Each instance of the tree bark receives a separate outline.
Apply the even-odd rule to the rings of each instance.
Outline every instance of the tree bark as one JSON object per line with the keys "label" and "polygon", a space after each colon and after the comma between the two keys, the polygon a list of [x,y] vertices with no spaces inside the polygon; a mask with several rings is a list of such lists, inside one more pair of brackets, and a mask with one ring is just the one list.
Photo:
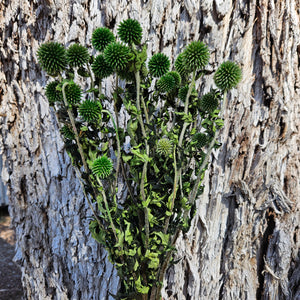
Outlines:
{"label": "tree bark", "polygon": [[[162,50],[175,59],[179,51],[191,40],[203,40],[211,51],[210,70],[214,70],[224,61],[230,59],[237,62],[243,70],[243,79],[238,88],[230,93],[223,132],[221,137],[222,147],[213,153],[205,178],[205,192],[198,201],[198,209],[189,232],[178,239],[177,246],[179,263],[170,268],[164,281],[163,299],[300,299],[300,209],[299,205],[300,183],[299,147],[300,105],[300,23],[299,0],[181,1],[156,0],[108,1],[34,0],[30,1],[5,1],[0,4],[1,61],[0,82],[1,153],[3,161],[2,179],[8,188],[11,213],[17,236],[17,252],[15,258],[22,270],[22,279],[27,299],[111,299],[108,293],[117,294],[118,279],[112,265],[108,262],[106,252],[89,236],[88,225],[91,214],[69,159],[63,147],[54,113],[49,107],[44,95],[46,76],[37,64],[36,51],[41,43],[52,40],[68,45],[75,41],[91,47],[91,32],[99,26],[107,26],[114,30],[121,20],[129,17],[139,20],[143,27],[149,55]],[[212,75],[199,84],[201,93],[208,91],[213,85]],[[105,86],[108,91],[111,83],[106,80]]]}

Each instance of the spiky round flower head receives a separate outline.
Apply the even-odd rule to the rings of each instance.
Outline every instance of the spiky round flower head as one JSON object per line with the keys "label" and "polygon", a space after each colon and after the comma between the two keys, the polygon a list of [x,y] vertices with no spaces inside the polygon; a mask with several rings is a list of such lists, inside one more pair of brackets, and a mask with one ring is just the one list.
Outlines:
{"label": "spiky round flower head", "polygon": [[120,70],[125,69],[128,63],[130,49],[128,47],[120,43],[115,42],[110,44],[105,48],[104,52],[104,56],[106,61],[113,69]]}
{"label": "spiky round flower head", "polygon": [[60,129],[60,131],[64,137],[64,138],[68,140],[72,140],[75,139],[75,136],[73,131],[69,126],[65,125]]}
{"label": "spiky round flower head", "polygon": [[98,55],[92,65],[92,69],[96,77],[103,79],[109,76],[113,73],[113,69],[106,61],[103,54],[99,54],[101,55]]}
{"label": "spiky round flower head", "polygon": [[73,44],[68,48],[66,53],[67,59],[67,61],[70,67],[80,67],[82,66],[89,61],[89,55],[88,51],[84,46],[77,44]]}
{"label": "spiky round flower head", "polygon": [[115,38],[113,34],[108,28],[102,27],[103,28],[99,28],[95,29],[92,35],[92,44],[96,50],[100,51],[101,52],[104,50],[107,45],[115,41]]}
{"label": "spiky round flower head", "polygon": [[185,78],[188,74],[186,67],[184,63],[183,53],[180,53],[175,61],[175,67],[176,71],[180,74],[181,78]]}
{"label": "spiky round flower head", "polygon": [[169,92],[173,90],[176,86],[175,84],[175,80],[173,76],[167,73],[168,74],[163,75],[156,83],[159,90],[163,92]]}
{"label": "spiky round flower head", "polygon": [[240,67],[235,63],[231,61],[226,61],[221,64],[217,70],[214,76],[214,80],[217,87],[223,91],[227,91],[237,86],[242,77],[242,73]]}
{"label": "spiky round flower head", "polygon": [[38,60],[43,69],[50,75],[52,76],[56,76],[66,68],[66,53],[65,49],[61,44],[54,42],[47,42],[49,43],[45,43],[40,46],[37,52]]}
{"label": "spiky round flower head", "polygon": [[133,43],[137,45],[140,44],[142,37],[142,28],[140,24],[137,20],[130,19],[124,20],[126,21],[121,22],[118,28],[118,34],[121,40],[122,41],[130,45]]}
{"label": "spiky round flower head", "polygon": [[211,113],[212,112],[217,108],[219,104],[218,97],[212,92],[210,92],[206,94],[202,96],[202,97],[200,100],[200,109],[205,112]]}
{"label": "spiky round flower head", "polygon": [[[189,87],[190,86],[187,85],[183,86],[179,89],[178,94],[178,96],[181,101],[185,102],[189,88]],[[191,95],[196,94],[197,94],[197,92],[195,88],[193,88],[191,92]]]}
{"label": "spiky round flower head", "polygon": [[160,77],[168,72],[170,67],[170,61],[168,57],[165,54],[161,53],[156,53],[158,54],[154,54],[149,61],[148,65],[149,71],[154,77]]}
{"label": "spiky round flower head", "polygon": [[94,101],[87,99],[89,100],[85,100],[79,107],[79,113],[82,118],[87,122],[91,122],[99,120],[101,116],[101,106],[99,102]]}
{"label": "spiky round flower head", "polygon": [[71,83],[67,85],[65,89],[65,93],[67,101],[70,104],[75,104],[80,102],[82,94],[82,90],[81,90],[80,86],[74,83]]}
{"label": "spiky round flower head", "polygon": [[126,69],[122,69],[124,70],[119,70],[118,69],[117,74],[121,80],[124,80],[128,82],[135,82],[135,74],[132,72],[130,72]]}
{"label": "spiky round flower head", "polygon": [[165,138],[161,138],[157,143],[157,145],[156,150],[159,155],[164,155],[166,156],[172,154],[173,148],[172,142],[169,139]]}
{"label": "spiky round flower head", "polygon": [[192,141],[195,146],[199,149],[200,149],[206,145],[208,141],[207,135],[203,133],[197,133],[192,136]]}
{"label": "spiky round flower head", "polygon": [[171,77],[172,75],[175,81],[175,84],[178,88],[181,83],[181,78],[180,74],[176,71],[172,71],[167,73],[167,74],[171,75]]}
{"label": "spiky round flower head", "polygon": [[59,84],[59,82],[58,81],[54,81],[50,83],[46,86],[46,89],[45,94],[48,100],[50,105],[52,105],[55,103],[53,102],[58,102],[63,100],[62,93],[62,92],[56,89]]}
{"label": "spiky round flower head", "polygon": [[186,68],[190,71],[195,71],[203,69],[208,63],[209,61],[210,56],[208,48],[203,42],[197,41],[193,41],[195,42],[192,42],[187,46],[182,54],[183,54],[183,62]]}
{"label": "spiky round flower head", "polygon": [[190,86],[187,85],[183,86],[179,89],[178,94],[178,96],[181,101],[185,101],[186,99],[186,98],[188,91],[189,87]]}
{"label": "spiky round flower head", "polygon": [[95,160],[94,161],[92,165],[92,170],[93,174],[100,178],[100,179],[104,179],[108,177],[111,173],[113,169],[113,165],[111,159],[106,157],[107,156],[103,156],[101,157],[100,157]]}

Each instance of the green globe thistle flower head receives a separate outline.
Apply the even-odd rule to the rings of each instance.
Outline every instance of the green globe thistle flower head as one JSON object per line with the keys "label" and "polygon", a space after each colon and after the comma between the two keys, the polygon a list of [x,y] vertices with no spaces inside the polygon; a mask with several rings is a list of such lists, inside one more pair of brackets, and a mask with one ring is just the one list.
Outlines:
{"label": "green globe thistle flower head", "polygon": [[89,61],[89,55],[88,51],[84,46],[77,44],[73,44],[68,48],[66,53],[67,61],[70,67],[80,67],[82,66]]}
{"label": "green globe thistle flower head", "polygon": [[165,54],[161,53],[156,53],[158,54],[154,54],[149,61],[148,66],[150,74],[155,77],[160,77],[168,72],[170,68],[170,61],[168,57]]}
{"label": "green globe thistle flower head", "polygon": [[175,62],[175,67],[176,71],[180,74],[181,78],[186,78],[188,76],[188,72],[185,65],[184,60],[184,58],[183,53],[180,53],[176,59]]}
{"label": "green globe thistle flower head", "polygon": [[105,157],[107,156],[104,156],[100,157],[95,160],[94,161],[92,165],[92,172],[93,174],[101,179],[104,179],[108,177],[112,172],[113,168],[113,164],[110,158]]}
{"label": "green globe thistle flower head", "polygon": [[94,101],[87,99],[89,100],[85,100],[79,107],[79,113],[83,120],[87,122],[93,122],[98,121],[101,117],[101,105],[98,101]]}
{"label": "green globe thistle flower head", "polygon": [[166,73],[170,75],[174,78],[175,82],[175,84],[178,88],[181,83],[181,78],[180,74],[176,71],[173,71]]}
{"label": "green globe thistle flower head", "polygon": [[156,152],[160,155],[168,156],[168,155],[172,154],[173,150],[173,146],[171,141],[170,140],[166,138],[161,138],[157,143]]}
{"label": "green globe thistle flower head", "polygon": [[193,41],[195,42],[192,42],[187,46],[182,54],[183,56],[183,63],[186,69],[187,69],[192,72],[194,72],[202,69],[207,65],[209,61],[210,55],[208,48],[203,42],[197,41]]}
{"label": "green globe thistle flower head", "polygon": [[125,80],[127,82],[135,82],[135,74],[132,72],[130,72],[126,69],[122,69],[124,70],[119,70],[118,69],[117,74],[121,80]]}
{"label": "green globe thistle flower head", "polygon": [[126,68],[130,55],[130,49],[126,46],[120,43],[115,42],[110,44],[105,48],[104,52],[104,56],[105,60],[113,69],[118,70],[122,70]]}
{"label": "green globe thistle flower head", "polygon": [[142,35],[142,28],[140,24],[137,20],[132,19],[128,19],[122,22],[121,22],[118,28],[118,34],[121,40],[129,45],[133,44],[132,43],[137,45],[141,43]]}
{"label": "green globe thistle flower head", "polygon": [[219,89],[223,91],[227,91],[237,86],[237,85],[240,81],[242,77],[242,73],[240,67],[234,62],[230,61],[226,61],[221,64],[217,70],[214,76],[214,80],[216,85]]}
{"label": "green globe thistle flower head", "polygon": [[[189,88],[189,86],[188,85],[184,85],[186,86],[182,86],[179,90],[178,93],[178,97],[181,101],[185,102],[186,100],[187,95]],[[195,88],[193,88],[191,92],[191,95],[197,95],[197,92]]]}
{"label": "green globe thistle flower head", "polygon": [[45,94],[48,100],[50,105],[52,105],[56,102],[59,102],[63,100],[62,92],[56,89],[59,84],[59,82],[58,81],[54,81],[50,83],[46,86],[46,89]]}
{"label": "green globe thistle flower head", "polygon": [[103,28],[99,28],[95,29],[92,35],[92,44],[96,50],[100,51],[101,52],[105,49],[107,45],[115,41],[115,38],[113,34],[108,28],[102,27]]}
{"label": "green globe thistle flower head", "polygon": [[212,112],[218,107],[219,103],[218,98],[215,93],[211,92],[210,92],[206,94],[202,96],[202,97],[200,100],[200,105],[199,105],[201,110],[205,112],[211,113]]}
{"label": "green globe thistle flower head", "polygon": [[65,125],[60,129],[60,131],[61,133],[66,140],[73,140],[75,139],[75,135],[73,131],[69,126]]}
{"label": "green globe thistle flower head", "polygon": [[208,142],[208,138],[206,134],[202,133],[197,133],[192,136],[192,144],[196,146],[196,148],[200,149],[204,147],[207,143]]}
{"label": "green globe thistle flower head", "polygon": [[106,61],[103,54],[101,54],[97,56],[91,67],[96,77],[100,78],[101,79],[105,78],[113,74],[113,69]]}
{"label": "green globe thistle flower head", "polygon": [[66,85],[65,90],[66,99],[68,103],[73,105],[78,103],[81,101],[82,91],[79,85],[78,85],[74,83],[69,83],[71,84]]}
{"label": "green globe thistle flower head", "polygon": [[60,44],[55,42],[47,42],[49,43],[45,43],[40,46],[37,52],[38,60],[43,69],[51,76],[56,76],[61,72],[65,70],[67,64],[65,48]]}
{"label": "green globe thistle flower head", "polygon": [[156,84],[159,90],[165,93],[171,92],[176,86],[174,77],[168,73],[164,75],[157,81],[157,83]]}

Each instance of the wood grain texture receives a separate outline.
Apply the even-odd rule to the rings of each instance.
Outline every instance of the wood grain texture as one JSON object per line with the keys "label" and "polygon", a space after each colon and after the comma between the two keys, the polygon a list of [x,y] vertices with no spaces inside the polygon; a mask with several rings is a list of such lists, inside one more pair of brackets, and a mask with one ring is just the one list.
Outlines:
{"label": "wood grain texture", "polygon": [[[88,219],[91,215],[69,160],[64,150],[55,116],[45,100],[44,89],[47,78],[37,65],[36,50],[44,41],[55,40],[68,45],[74,41],[89,45],[92,32],[96,27],[105,25],[115,30],[121,20],[130,17],[140,21],[144,30],[144,39],[148,44],[148,55],[162,50],[174,60],[179,51],[191,40],[203,40],[212,52],[209,69],[214,70],[225,60],[230,59],[239,63],[243,72],[243,79],[237,90],[230,92],[224,129],[221,138],[223,146],[213,153],[205,179],[205,192],[198,201],[198,211],[190,231],[177,242],[179,263],[170,268],[165,279],[163,294],[164,299],[300,299],[300,256],[299,252],[300,240],[300,166],[299,162],[300,88],[299,66],[300,42],[300,0],[219,1],[115,0],[109,1],[34,0],[30,1],[5,1],[1,3],[0,16],[1,56],[0,83],[1,153],[3,160],[2,178],[8,187],[11,213],[17,234],[17,253],[15,258],[22,268],[24,285],[28,299],[109,299],[108,291],[116,293],[118,280],[105,252],[91,238],[88,231]],[[198,83],[201,93],[208,91],[213,84],[212,75]],[[111,85],[108,79],[104,87],[109,92]]]}

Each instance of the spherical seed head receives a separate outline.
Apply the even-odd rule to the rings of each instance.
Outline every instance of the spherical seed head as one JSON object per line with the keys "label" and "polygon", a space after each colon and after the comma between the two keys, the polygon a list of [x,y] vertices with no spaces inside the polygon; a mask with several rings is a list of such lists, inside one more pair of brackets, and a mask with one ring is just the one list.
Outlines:
{"label": "spherical seed head", "polygon": [[121,22],[118,28],[118,34],[121,40],[122,41],[130,45],[133,43],[137,45],[141,43],[142,35],[142,28],[138,21],[136,20],[130,19],[124,20],[126,21]]}
{"label": "spherical seed head", "polygon": [[115,41],[115,38],[112,32],[107,28],[103,27],[104,28],[99,28],[95,29],[92,35],[92,44],[96,50],[97,50],[101,52],[104,50],[107,45]]}
{"label": "spherical seed head", "polygon": [[179,73],[175,71],[171,71],[171,72],[166,73],[170,75],[174,78],[175,82],[175,85],[178,87],[181,83],[181,77]]}
{"label": "spherical seed head", "polygon": [[111,173],[113,169],[113,165],[111,159],[106,157],[107,156],[103,156],[98,158],[93,162],[92,169],[93,174],[101,179],[104,179],[108,177]]}
{"label": "spherical seed head", "polygon": [[135,76],[134,72],[130,72],[126,69],[122,69],[124,70],[119,70],[118,69],[117,74],[121,80],[124,80],[128,82],[135,82]]}
{"label": "spherical seed head", "polygon": [[185,101],[186,99],[186,98],[188,91],[189,87],[190,86],[186,85],[182,87],[181,87],[178,92],[178,96],[181,101]]}
{"label": "spherical seed head", "polygon": [[58,81],[54,81],[50,83],[46,86],[46,89],[45,94],[48,100],[50,105],[52,105],[56,102],[62,101],[63,99],[62,92],[56,89],[59,84],[59,82]]}
{"label": "spherical seed head", "polygon": [[105,48],[104,53],[104,57],[106,61],[113,69],[120,70],[125,69],[128,63],[130,49],[128,47],[120,43],[115,42],[110,44]]}
{"label": "spherical seed head", "polygon": [[66,140],[74,140],[75,138],[74,132],[73,131],[69,126],[65,125],[60,129],[60,131],[61,133]]}
{"label": "spherical seed head", "polygon": [[164,54],[162,53],[158,53],[153,55],[148,64],[149,72],[155,77],[160,77],[168,72],[170,67],[170,61],[168,57]]}
{"label": "spherical seed head", "polygon": [[192,141],[195,146],[199,149],[200,149],[206,145],[208,141],[207,135],[203,133],[197,133],[192,136]]}
{"label": "spherical seed head", "polygon": [[202,96],[202,97],[200,100],[200,109],[205,112],[211,113],[212,112],[217,108],[219,104],[218,97],[212,92],[210,92],[206,94]]}
{"label": "spherical seed head", "polygon": [[92,69],[96,77],[103,79],[113,74],[113,69],[106,61],[103,54],[99,54],[101,55],[98,55],[92,65]]}
{"label": "spherical seed head", "polygon": [[182,52],[181,55],[180,53],[175,61],[175,67],[176,71],[180,74],[181,78],[185,78],[188,74],[186,67],[184,63],[184,59],[183,54]]}
{"label": "spherical seed head", "polygon": [[65,89],[65,93],[67,101],[70,104],[75,104],[80,102],[82,94],[82,90],[81,90],[80,86],[74,83],[71,83],[67,85]]}
{"label": "spherical seed head", "polygon": [[85,100],[79,107],[79,113],[82,118],[87,122],[93,122],[99,120],[101,117],[101,106],[99,102],[89,100]]}
{"label": "spherical seed head", "polygon": [[203,69],[208,63],[209,61],[210,56],[208,48],[203,42],[198,41],[194,41],[189,44],[186,48],[182,54],[183,54],[183,62],[186,68],[190,71],[195,71]]}
{"label": "spherical seed head", "polygon": [[156,150],[159,155],[164,155],[166,156],[172,154],[173,148],[172,142],[169,139],[165,138],[161,138],[157,143],[157,145]]}
{"label": "spherical seed head", "polygon": [[40,46],[37,52],[38,60],[43,69],[50,75],[52,76],[56,76],[66,68],[66,53],[65,49],[61,44],[54,42],[47,42],[49,43],[45,43]]}
{"label": "spherical seed head", "polygon": [[167,74],[162,76],[156,83],[159,90],[163,92],[169,92],[173,90],[176,86],[175,84],[175,80],[173,76],[167,73]]}
{"label": "spherical seed head", "polygon": [[68,49],[66,53],[67,61],[70,67],[80,67],[82,66],[89,61],[89,55],[88,51],[84,46],[77,44],[72,44]]}
{"label": "spherical seed head", "polygon": [[214,76],[214,80],[217,87],[223,91],[227,91],[237,86],[237,85],[240,81],[242,77],[242,73],[240,67],[235,63],[231,61],[226,61],[221,64],[216,72]]}

